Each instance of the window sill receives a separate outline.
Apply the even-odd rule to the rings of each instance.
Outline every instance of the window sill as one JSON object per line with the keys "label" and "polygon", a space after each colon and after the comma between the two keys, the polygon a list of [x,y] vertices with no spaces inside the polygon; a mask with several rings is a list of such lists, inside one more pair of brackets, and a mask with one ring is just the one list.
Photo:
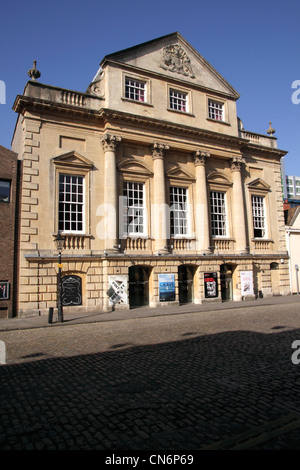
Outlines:
{"label": "window sill", "polygon": [[178,110],[170,109],[172,108],[167,108],[167,111],[178,114],[187,116],[191,117],[195,117],[194,114],[190,113],[191,112],[186,112]]}
{"label": "window sill", "polygon": [[147,235],[143,234],[126,234],[122,236],[122,239],[126,239],[125,240],[129,238],[132,239],[149,239],[151,238]]}
{"label": "window sill", "polygon": [[256,241],[269,242],[273,243],[275,241],[272,239],[260,237],[255,237],[257,238],[253,238],[250,240],[254,242]]}
{"label": "window sill", "polygon": [[122,96],[121,100],[129,103],[132,103],[145,106],[150,107],[154,108],[152,107],[155,107],[150,103],[136,100],[123,97]]}
{"label": "window sill", "polygon": [[232,126],[231,125],[229,122],[225,121],[223,121],[215,119],[210,118],[206,118],[207,120],[208,121],[221,124],[228,126]]}

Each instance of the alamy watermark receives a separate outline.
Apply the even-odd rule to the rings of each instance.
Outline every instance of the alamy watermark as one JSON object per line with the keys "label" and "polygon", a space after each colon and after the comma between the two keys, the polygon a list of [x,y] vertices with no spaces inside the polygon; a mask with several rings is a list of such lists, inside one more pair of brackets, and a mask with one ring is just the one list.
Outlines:
{"label": "alamy watermark", "polygon": [[292,82],[292,84],[291,88],[296,90],[292,93],[291,99],[293,104],[297,104],[296,105],[300,103],[300,80],[296,80]]}
{"label": "alamy watermark", "polygon": [[292,344],[292,349],[296,349],[295,350],[292,355],[291,358],[293,364],[298,365],[300,362],[300,340],[294,340]]}
{"label": "alamy watermark", "polygon": [[0,341],[0,365],[6,364],[6,347],[4,341]]}
{"label": "alamy watermark", "polygon": [[0,80],[0,104],[6,104],[6,86],[4,81]]}
{"label": "alamy watermark", "polygon": [[[196,234],[191,229],[190,215],[192,211],[191,205],[187,203],[176,203],[171,205],[165,204],[151,204],[150,216],[146,208],[133,205],[129,206],[126,205],[126,198],[120,195],[118,209],[114,205],[109,203],[99,205],[96,210],[96,216],[100,219],[96,227],[96,231],[98,239],[114,239],[118,236],[122,239],[139,234],[145,236],[147,232],[147,220],[149,215],[153,239],[167,239],[173,236],[188,236],[188,238],[195,238]],[[197,220],[204,220],[206,206],[202,203],[196,205]],[[119,224],[117,224],[117,209],[119,213]],[[171,228],[171,214],[174,221]],[[118,231],[117,225],[119,225],[119,234]],[[199,233],[200,241],[202,241]]]}

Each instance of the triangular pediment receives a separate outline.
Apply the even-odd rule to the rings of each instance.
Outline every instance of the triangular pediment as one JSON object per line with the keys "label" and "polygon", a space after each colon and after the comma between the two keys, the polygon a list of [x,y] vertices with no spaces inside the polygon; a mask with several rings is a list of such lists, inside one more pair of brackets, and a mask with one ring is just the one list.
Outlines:
{"label": "triangular pediment", "polygon": [[108,60],[131,66],[140,71],[144,70],[152,73],[155,72],[162,75],[166,75],[170,78],[188,82],[205,88],[211,91],[216,91],[230,96],[236,99],[240,96],[235,89],[178,33],[178,32],[176,32],[130,48],[106,56],[101,63],[102,68]]}
{"label": "triangular pediment", "polygon": [[70,152],[63,154],[53,158],[53,163],[56,165],[66,165],[75,167],[90,168],[93,166],[93,163],[88,159],[77,152],[75,151],[70,151]]}
{"label": "triangular pediment", "polygon": [[127,158],[119,163],[118,167],[120,171],[131,173],[140,174],[147,176],[151,176],[152,174],[151,170],[143,163],[145,162],[141,162],[133,158]]}
{"label": "triangular pediment", "polygon": [[194,175],[191,174],[185,170],[179,165],[175,165],[166,171],[166,176],[170,178],[181,180],[183,180],[190,181],[195,179]]}
{"label": "triangular pediment", "polygon": [[271,189],[270,185],[260,178],[256,178],[256,179],[248,183],[248,188],[252,189],[253,190],[270,191]]}

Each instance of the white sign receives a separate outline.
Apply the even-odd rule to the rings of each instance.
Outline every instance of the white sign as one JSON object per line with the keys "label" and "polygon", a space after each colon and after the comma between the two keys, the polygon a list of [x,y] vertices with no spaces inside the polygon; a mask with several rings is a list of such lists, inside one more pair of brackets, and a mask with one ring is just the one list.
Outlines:
{"label": "white sign", "polygon": [[127,275],[116,275],[114,276],[110,276],[108,277],[109,281],[109,288],[108,292],[109,298],[109,305],[113,306],[114,305],[128,304],[127,285]]}
{"label": "white sign", "polygon": [[2,364],[6,364],[6,347],[4,341],[0,341],[0,365]]}
{"label": "white sign", "polygon": [[253,272],[251,271],[242,271],[240,272],[241,280],[241,294],[242,296],[255,294],[254,293],[253,286]]}

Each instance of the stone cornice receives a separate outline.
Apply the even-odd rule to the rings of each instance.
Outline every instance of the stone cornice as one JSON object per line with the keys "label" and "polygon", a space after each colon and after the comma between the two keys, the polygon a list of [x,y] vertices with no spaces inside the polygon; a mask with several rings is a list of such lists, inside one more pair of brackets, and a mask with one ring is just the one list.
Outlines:
{"label": "stone cornice", "polygon": [[[35,97],[20,95],[17,96],[13,106],[13,110],[18,113],[23,114],[27,111],[32,112],[38,112],[43,111],[52,114],[63,114],[94,122],[100,120],[106,125],[122,124],[126,123],[158,133],[163,132],[165,136],[182,135],[183,138],[191,138],[200,139],[210,145],[212,141],[223,145],[233,147],[239,152],[250,152],[254,154],[259,154],[269,158],[273,157],[277,159],[287,154],[287,151],[282,150],[251,143],[250,140],[244,138],[216,132],[182,124],[178,124],[149,117],[141,116],[134,114],[105,108],[101,108],[101,98],[90,95],[80,94],[80,95],[96,105],[92,108],[87,106],[87,104],[79,106],[56,101],[47,100]],[[56,91],[63,92],[68,92],[67,90],[55,88]]]}

